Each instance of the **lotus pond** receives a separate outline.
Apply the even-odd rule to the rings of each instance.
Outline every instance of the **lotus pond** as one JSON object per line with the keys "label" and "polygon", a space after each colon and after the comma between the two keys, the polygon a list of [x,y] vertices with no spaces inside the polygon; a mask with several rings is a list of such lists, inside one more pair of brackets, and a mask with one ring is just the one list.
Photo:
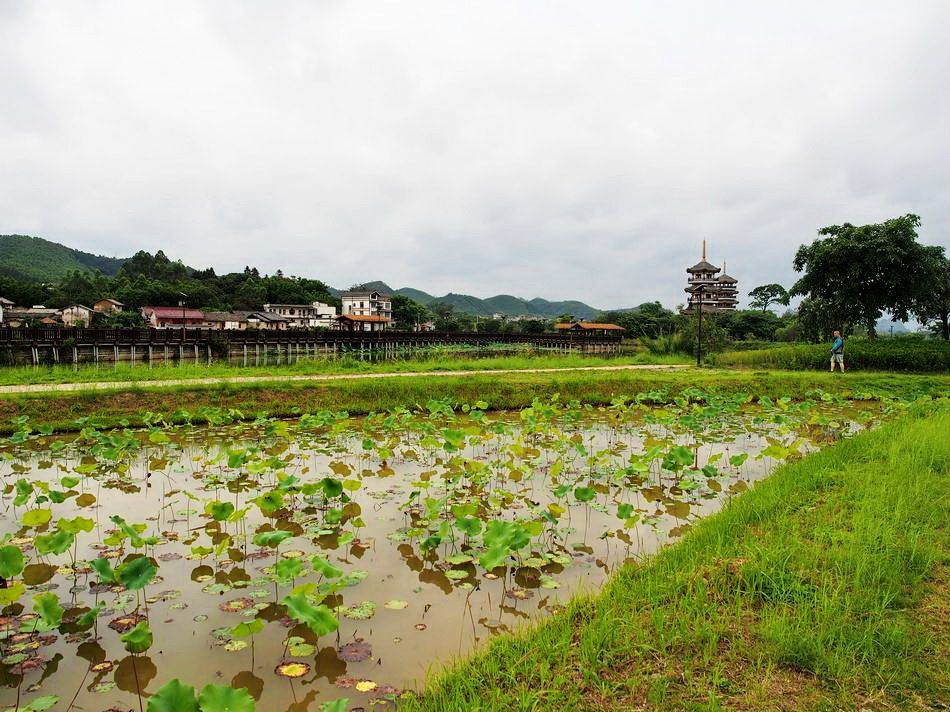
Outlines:
{"label": "lotus pond", "polygon": [[[642,394],[598,408],[553,399],[516,412],[491,412],[483,402],[456,408],[444,401],[357,419],[340,412],[317,412],[287,421],[227,412],[175,413],[176,426],[151,413],[145,429],[101,431],[86,422],[78,433],[62,437],[21,421],[15,434],[0,444],[0,535],[0,709],[165,710],[310,710],[391,705],[405,689],[418,689],[429,671],[504,631],[557,612],[577,591],[593,592],[618,565],[639,561],[769,473],[773,467],[876,423],[901,406],[899,402],[851,401],[817,391],[802,400],[719,396],[693,390],[664,405],[664,394]],[[194,414],[210,424],[189,425]]]}

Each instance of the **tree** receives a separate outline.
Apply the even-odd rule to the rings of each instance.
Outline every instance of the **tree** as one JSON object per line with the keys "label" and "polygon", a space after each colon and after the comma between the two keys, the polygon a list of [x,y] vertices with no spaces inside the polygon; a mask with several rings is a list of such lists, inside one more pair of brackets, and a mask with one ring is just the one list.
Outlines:
{"label": "tree", "polygon": [[804,273],[791,290],[791,295],[802,295],[812,300],[812,306],[820,305],[830,310],[830,317],[843,328],[849,325],[863,324],[872,339],[875,335],[875,323],[886,309],[898,320],[906,320],[913,309],[934,286],[933,266],[937,256],[942,256],[944,248],[921,245],[917,240],[917,229],[921,223],[918,215],[908,214],[882,223],[857,226],[848,223],[821,228],[819,235],[828,237],[800,247],[794,259],[795,270]]}
{"label": "tree", "polygon": [[772,304],[780,304],[788,307],[790,300],[790,296],[787,290],[781,284],[773,283],[754,288],[749,292],[750,304],[754,309],[759,309],[764,312]]}
{"label": "tree", "polygon": [[394,324],[396,328],[404,330],[412,330],[419,324],[429,321],[432,315],[425,306],[403,295],[396,294],[391,296],[391,302]]}
{"label": "tree", "polygon": [[933,281],[931,290],[921,295],[919,302],[912,310],[916,317],[923,323],[932,325],[939,332],[943,339],[950,340],[950,258],[941,256],[932,267],[935,277]]}

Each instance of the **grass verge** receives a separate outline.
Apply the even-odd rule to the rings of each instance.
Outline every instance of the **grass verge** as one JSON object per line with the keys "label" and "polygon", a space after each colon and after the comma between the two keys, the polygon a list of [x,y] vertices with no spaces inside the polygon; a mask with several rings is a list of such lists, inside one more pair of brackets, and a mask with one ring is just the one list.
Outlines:
{"label": "grass verge", "polygon": [[563,368],[633,364],[678,364],[691,362],[688,356],[655,356],[644,352],[631,356],[607,356],[539,353],[534,355],[487,356],[479,358],[462,356],[454,357],[441,356],[409,358],[378,362],[364,361],[349,355],[334,359],[302,359],[294,364],[246,366],[217,362],[206,364],[189,362],[152,365],[123,362],[95,366],[86,364],[75,367],[67,365],[23,366],[0,368],[0,386],[43,384],[112,382],[141,382],[165,380],[239,377],[244,376],[271,376],[276,379],[287,376],[371,373],[430,372],[454,370],[528,369],[533,368]]}
{"label": "grass verge", "polygon": [[422,696],[402,702],[403,712],[446,710],[838,710],[945,709],[950,702],[950,553],[950,406],[946,402],[916,409],[901,419],[778,469],[775,474],[733,501],[720,513],[698,523],[681,542],[662,551],[641,567],[627,566],[615,575],[596,599],[575,599],[563,613],[519,635],[497,638],[486,651],[433,678]]}
{"label": "grass verge", "polygon": [[741,392],[772,397],[797,396],[815,387],[849,396],[878,397],[950,396],[950,376],[921,376],[901,374],[850,373],[844,376],[819,373],[683,369],[674,371],[631,371],[487,374],[470,376],[427,376],[315,382],[275,382],[154,388],[142,383],[121,391],[85,391],[6,395],[0,396],[0,432],[11,432],[14,418],[25,417],[36,423],[50,424],[55,430],[75,430],[78,418],[90,418],[101,427],[141,423],[142,414],[149,411],[170,417],[179,410],[191,413],[194,422],[202,422],[201,408],[234,409],[251,419],[260,413],[287,416],[324,409],[345,410],[355,415],[426,403],[430,399],[446,399],[460,404],[484,400],[494,409],[523,408],[535,398],[562,397],[596,405],[609,403],[614,397],[650,393],[654,401],[663,401],[692,388],[718,392]]}

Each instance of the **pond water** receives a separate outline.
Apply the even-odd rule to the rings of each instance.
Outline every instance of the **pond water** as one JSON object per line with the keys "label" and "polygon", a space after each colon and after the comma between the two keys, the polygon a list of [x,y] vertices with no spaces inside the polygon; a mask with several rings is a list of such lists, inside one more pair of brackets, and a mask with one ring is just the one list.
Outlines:
{"label": "pond water", "polygon": [[[363,707],[421,685],[427,673],[498,634],[559,612],[573,593],[596,590],[611,572],[628,560],[641,560],[768,474],[774,466],[870,425],[888,413],[888,405],[846,402],[823,394],[801,402],[712,397],[702,406],[684,400],[664,407],[618,402],[607,409],[545,401],[518,413],[486,413],[483,402],[459,411],[435,400],[423,408],[358,419],[327,411],[289,420],[238,421],[239,413],[204,412],[214,425],[169,427],[157,421],[147,429],[103,432],[88,426],[78,435],[55,438],[26,426],[0,446],[2,566],[22,552],[23,572],[8,571],[0,624],[0,709],[44,695],[59,696],[62,710],[130,710],[174,677],[198,687],[210,682],[245,689],[258,701],[258,710],[304,711],[342,696]],[[121,636],[148,628],[152,645],[133,656]]]}

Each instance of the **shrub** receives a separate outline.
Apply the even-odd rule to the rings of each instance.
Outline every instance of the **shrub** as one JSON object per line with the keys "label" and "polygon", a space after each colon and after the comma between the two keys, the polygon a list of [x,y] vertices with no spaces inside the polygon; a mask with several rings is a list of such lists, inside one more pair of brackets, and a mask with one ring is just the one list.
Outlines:
{"label": "shrub", "polygon": [[[846,341],[845,356],[846,367],[853,369],[928,372],[950,372],[950,342],[910,336],[901,338],[870,340],[853,338]],[[758,350],[734,351],[715,355],[712,360],[716,365],[760,368],[799,369],[829,369],[830,344],[799,344]]]}

